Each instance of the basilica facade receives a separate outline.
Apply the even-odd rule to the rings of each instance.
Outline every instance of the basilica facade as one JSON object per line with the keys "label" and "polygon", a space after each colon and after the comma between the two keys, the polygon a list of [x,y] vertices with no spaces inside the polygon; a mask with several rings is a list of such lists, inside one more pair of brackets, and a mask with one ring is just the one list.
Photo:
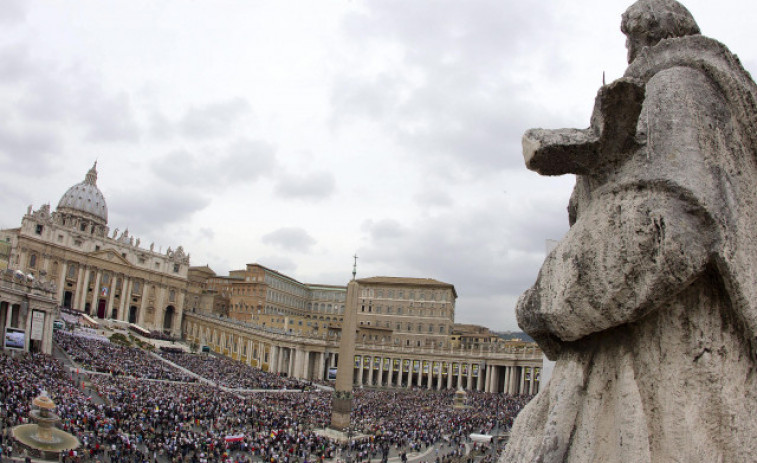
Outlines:
{"label": "basilica facade", "polygon": [[140,239],[130,235],[128,231],[110,230],[105,198],[97,186],[96,163],[85,175],[83,181],[72,186],[61,198],[55,210],[47,204],[35,209],[30,205],[18,228],[0,230],[0,240],[10,246],[7,266],[37,279],[54,282],[56,290],[55,297],[62,308],[85,313],[94,319],[109,319],[136,324],[150,331],[160,331],[169,335],[178,335],[188,286],[189,255],[185,254],[181,246],[162,252],[156,252],[152,244],[146,248],[141,245]]}

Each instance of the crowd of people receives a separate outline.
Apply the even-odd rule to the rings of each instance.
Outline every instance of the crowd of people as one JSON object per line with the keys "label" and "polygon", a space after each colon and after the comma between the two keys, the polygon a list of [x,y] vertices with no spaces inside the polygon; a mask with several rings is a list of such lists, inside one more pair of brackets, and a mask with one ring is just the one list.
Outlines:
{"label": "crowd of people", "polygon": [[221,386],[236,389],[301,389],[306,385],[302,381],[267,372],[223,356],[209,355],[200,355],[182,352],[162,350],[159,354],[166,359]]}
{"label": "crowd of people", "polygon": [[59,330],[54,333],[54,342],[76,363],[86,370],[109,373],[116,375],[127,375],[141,378],[188,382],[196,381],[195,377],[187,374],[154,356],[140,348],[118,345],[107,340],[83,336],[77,331],[76,333]]}
{"label": "crowd of people", "polygon": [[[15,357],[0,354],[0,367],[7,373],[0,378],[1,423],[4,430],[0,447],[10,444],[7,430],[12,426],[28,422],[31,401],[44,389],[56,403],[62,428],[80,438],[82,448],[62,456],[63,461],[138,462],[240,462],[301,463],[332,459],[343,461],[348,451],[355,462],[405,456],[410,452],[421,452],[436,446],[424,460],[430,463],[449,463],[463,460],[469,433],[490,433],[495,427],[508,430],[514,417],[531,397],[469,392],[467,408],[452,407],[454,391],[439,391],[423,389],[377,390],[355,390],[352,423],[356,439],[343,446],[315,431],[328,426],[331,414],[331,394],[327,391],[230,392],[211,384],[152,380],[153,367],[138,366],[139,375],[128,370],[129,378],[112,374],[91,374],[84,383],[74,370],[66,370],[60,360],[41,354],[23,354]],[[138,357],[134,352],[104,348],[101,341],[79,340],[67,334],[56,334],[56,342],[78,363],[113,373],[115,368],[124,368],[126,357]],[[206,356],[202,366],[191,370],[216,382],[224,377],[243,378],[252,368],[244,364],[215,356]],[[280,387],[264,381],[260,383],[228,382],[228,386],[250,385]],[[184,361],[198,361],[202,356],[179,355],[187,358],[175,362],[191,369]]]}

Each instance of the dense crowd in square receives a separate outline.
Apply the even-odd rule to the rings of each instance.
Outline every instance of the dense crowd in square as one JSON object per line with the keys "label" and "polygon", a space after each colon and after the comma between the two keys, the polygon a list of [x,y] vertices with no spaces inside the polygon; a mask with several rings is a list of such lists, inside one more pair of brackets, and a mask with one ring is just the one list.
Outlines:
{"label": "dense crowd in square", "polygon": [[127,375],[140,378],[190,382],[196,381],[195,377],[191,376],[153,356],[148,352],[139,348],[119,345],[102,338],[95,338],[82,335],[80,329],[73,333],[59,330],[54,333],[54,341],[73,361],[84,369],[99,372],[111,373],[115,375]]}
{"label": "dense crowd in square", "polygon": [[270,373],[223,356],[200,355],[181,352],[162,351],[158,353],[164,358],[220,386],[237,389],[301,389],[306,384],[299,380]]}
{"label": "dense crowd in square", "polygon": [[[354,439],[350,445],[339,444],[314,431],[328,426],[331,414],[331,392],[322,390],[254,392],[234,392],[218,386],[256,388],[289,386],[288,379],[280,378],[284,383],[272,382],[267,374],[242,363],[219,357],[172,353],[160,354],[211,380],[213,384],[177,381],[183,373],[166,373],[164,362],[137,348],[125,348],[98,340],[56,332],[55,341],[79,367],[106,373],[85,373],[85,382],[75,368],[66,370],[60,360],[42,354],[0,355],[0,368],[7,372],[0,380],[2,447],[6,456],[11,451],[8,430],[18,424],[27,423],[32,399],[45,390],[57,404],[62,428],[78,437],[83,445],[75,452],[64,452],[62,461],[139,462],[239,462],[302,463],[328,460],[343,461],[348,451],[354,461],[385,460],[391,455],[405,459],[408,453],[428,452],[423,460],[432,463],[449,463],[464,460],[469,433],[489,433],[496,427],[508,430],[514,417],[531,397],[470,392],[466,408],[452,408],[454,392],[422,389],[378,390],[359,389],[355,391],[352,420],[354,435],[367,437]],[[203,362],[199,367],[190,362]],[[148,378],[172,379],[167,381]]]}

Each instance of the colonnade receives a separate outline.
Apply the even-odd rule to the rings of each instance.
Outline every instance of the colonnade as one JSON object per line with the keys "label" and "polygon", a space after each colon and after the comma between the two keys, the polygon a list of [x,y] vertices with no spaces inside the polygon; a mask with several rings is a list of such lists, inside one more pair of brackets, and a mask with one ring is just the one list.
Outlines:
{"label": "colonnade", "polygon": [[[541,353],[519,353],[483,352],[479,350],[455,351],[453,355],[443,352],[433,355],[408,349],[396,350],[378,346],[372,351],[363,345],[357,348],[357,354],[345,365],[353,369],[353,380],[356,387],[422,388],[433,389],[458,389],[515,394],[534,394],[538,392],[541,366]],[[326,380],[330,369],[343,367],[338,358],[338,341],[309,338],[302,336],[268,332],[227,319],[217,319],[197,314],[187,314],[184,333],[188,340],[207,345],[217,352],[271,372],[308,380]]]}

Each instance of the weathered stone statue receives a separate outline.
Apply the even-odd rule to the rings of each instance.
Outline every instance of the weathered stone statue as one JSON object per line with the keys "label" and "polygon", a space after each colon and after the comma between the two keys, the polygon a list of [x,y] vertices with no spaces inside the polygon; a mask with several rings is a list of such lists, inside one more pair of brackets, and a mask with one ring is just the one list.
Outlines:
{"label": "weathered stone statue", "polygon": [[627,36],[629,66],[624,77],[599,90],[589,130],[529,130],[522,140],[527,167],[544,175],[577,174],[576,185],[568,208],[571,229],[545,261],[534,286],[521,297],[516,310],[520,326],[537,340],[555,366],[551,380],[519,416],[501,462],[757,462],[757,165],[757,87],[734,55],[721,43],[699,35],[699,29],[689,11],[673,0],[641,0],[624,12],[621,29]]}

